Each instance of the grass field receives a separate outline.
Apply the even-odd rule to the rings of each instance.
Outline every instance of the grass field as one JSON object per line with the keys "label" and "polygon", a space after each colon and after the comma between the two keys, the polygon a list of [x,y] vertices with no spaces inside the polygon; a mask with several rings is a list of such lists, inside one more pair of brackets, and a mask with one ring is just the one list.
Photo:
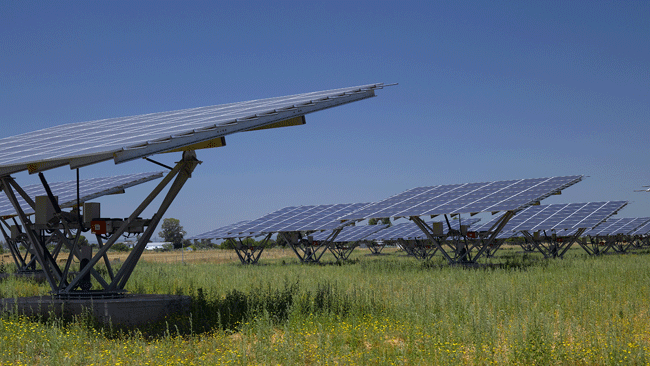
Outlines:
{"label": "grass field", "polygon": [[[193,297],[192,313],[140,329],[120,329],[100,326],[83,317],[70,320],[52,319],[29,319],[5,314],[0,325],[0,364],[117,364],[208,364],[313,365],[392,364],[407,365],[568,364],[573,365],[650,364],[650,258],[649,253],[587,257],[578,249],[572,249],[564,260],[543,260],[538,256],[518,253],[516,248],[505,248],[494,261],[505,265],[476,268],[449,267],[439,257],[424,263],[389,249],[385,255],[371,256],[366,249],[357,249],[349,263],[335,264],[327,254],[322,265],[301,265],[290,250],[274,249],[264,253],[258,266],[240,266],[234,252],[217,250],[180,253],[145,253],[128,285],[129,291],[137,293],[185,294]],[[48,293],[45,285],[11,278],[0,283],[2,297],[28,296]]]}

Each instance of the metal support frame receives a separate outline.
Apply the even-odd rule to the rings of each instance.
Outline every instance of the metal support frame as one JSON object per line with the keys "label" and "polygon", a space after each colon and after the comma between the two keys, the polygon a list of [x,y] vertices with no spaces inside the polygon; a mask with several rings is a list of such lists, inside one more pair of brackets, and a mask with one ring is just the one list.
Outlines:
{"label": "metal support frame", "polygon": [[647,236],[636,235],[632,237],[631,236],[630,240],[632,243],[632,247],[635,249],[643,249],[646,247],[650,246],[649,237]]}
{"label": "metal support frame", "polygon": [[247,245],[243,243],[242,238],[227,238],[227,242],[228,241],[233,244],[233,246],[238,257],[243,265],[257,264],[260,258],[262,253],[267,246],[269,240],[273,233],[270,233],[265,236],[260,245]]}
{"label": "metal support frame", "polygon": [[636,247],[635,240],[627,235],[622,234],[618,234],[614,235],[600,236],[590,237],[590,241],[593,242],[595,241],[595,244],[592,243],[592,248],[594,248],[596,244],[604,247],[598,252],[593,254],[607,254],[611,249],[611,251],[619,254],[623,254],[628,252],[632,249]]}
{"label": "metal support frame", "polygon": [[[7,223],[5,219],[0,219],[0,229],[17,268],[17,272],[21,273],[33,271],[34,260],[32,255],[32,261],[28,261],[27,257],[29,254],[29,250],[28,243],[25,239],[25,235],[21,233],[18,237],[12,238],[10,234],[6,233],[8,229],[11,233],[11,226]],[[24,249],[25,253],[21,253],[20,249],[21,245]],[[16,223],[15,223],[18,228],[21,227]]]}
{"label": "metal support frame", "polygon": [[334,230],[325,240],[319,241],[310,240],[306,232],[279,232],[277,236],[284,238],[296,255],[302,263],[319,263],[321,258],[341,231],[345,225],[342,225]]}
{"label": "metal support frame", "polygon": [[365,241],[365,243],[367,247],[371,252],[371,254],[376,255],[380,255],[382,251],[385,247],[386,245],[386,241],[380,241],[372,240],[370,241]]}
{"label": "metal support frame", "polygon": [[[488,246],[485,251],[484,256],[487,258],[491,258],[495,256],[497,251],[499,250],[506,241],[506,239],[495,239],[493,243]],[[476,240],[481,240],[479,239],[471,239],[470,242],[474,242]]]}
{"label": "metal support frame", "polygon": [[572,235],[567,237],[557,236],[555,234],[548,236],[546,230],[542,231],[544,235],[542,239],[541,234],[538,239],[528,231],[525,230],[521,231],[525,238],[527,243],[531,245],[545,257],[543,258],[562,258],[574,243],[577,243],[582,246],[579,239],[581,235],[585,232],[586,228],[580,228]]}
{"label": "metal support frame", "polygon": [[584,238],[580,241],[578,243],[588,254],[592,256],[605,254],[608,249],[606,242],[607,237],[589,236]]}
{"label": "metal support frame", "polygon": [[525,235],[522,241],[521,239],[516,240],[515,244],[520,246],[525,253],[533,253],[537,251],[537,247],[532,243],[526,239]]}
{"label": "metal support frame", "polygon": [[[46,231],[33,224],[18,203],[14,190],[20,193],[30,205],[35,206],[33,202],[10,176],[0,177],[1,186],[15,209],[22,225],[25,239],[42,269],[53,294],[60,298],[99,298],[124,296],[126,285],[139,259],[162,217],[198,164],[194,151],[185,151],[182,158],[126,220],[122,224],[119,229],[110,235],[105,243],[98,237],[99,249],[76,274],[69,271],[75,259],[81,262],[83,258],[79,248],[80,233],[83,229],[78,221],[78,215],[71,215],[61,212],[56,226],[45,228],[52,234],[48,237],[41,233]],[[171,184],[161,204],[126,260],[115,274],[106,253],[120,236],[126,233],[129,227],[163,190],[170,182]],[[64,266],[60,268],[55,259],[63,244],[71,251]],[[92,290],[84,289],[89,276],[93,277],[101,289]],[[107,266],[108,279],[101,275],[95,268],[100,260]],[[46,245],[53,240],[57,240],[58,244],[51,253]]]}
{"label": "metal support frame", "polygon": [[[425,234],[430,241],[450,264],[455,264],[474,263],[487,254],[494,245],[497,236],[514,215],[514,211],[508,211],[502,215],[489,231],[487,236],[482,236],[475,240],[468,240],[466,236],[449,227],[448,233],[442,236],[435,235],[432,228],[428,225],[418,216],[409,217]],[[450,250],[445,250],[443,246],[447,246]]]}
{"label": "metal support frame", "polygon": [[401,246],[407,254],[421,260],[429,260],[435,255],[439,247],[427,240],[413,239],[407,240],[400,237],[398,240]]}
{"label": "metal support frame", "polygon": [[589,236],[588,238],[584,238],[579,244],[589,255],[601,255],[606,254],[610,251],[621,254],[626,253],[633,249],[640,249],[648,245],[648,238],[632,237],[628,235],[618,234],[619,235],[595,236]]}
{"label": "metal support frame", "polygon": [[354,250],[356,248],[359,246],[359,241],[353,242],[333,242],[327,247],[336,259],[338,261],[347,261]]}

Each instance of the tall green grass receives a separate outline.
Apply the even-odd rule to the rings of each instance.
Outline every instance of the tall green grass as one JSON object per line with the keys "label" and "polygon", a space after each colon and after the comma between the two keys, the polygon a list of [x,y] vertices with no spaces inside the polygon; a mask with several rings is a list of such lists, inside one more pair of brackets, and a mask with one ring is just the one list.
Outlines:
{"label": "tall green grass", "polygon": [[[80,317],[69,322],[25,319],[14,315],[4,315],[0,329],[1,363],[86,364],[96,363],[181,364],[429,364],[649,364],[650,343],[650,258],[647,254],[586,257],[576,250],[564,260],[543,260],[506,250],[493,262],[502,264],[471,268],[446,266],[440,259],[424,263],[398,254],[371,256],[360,250],[348,264],[303,265],[292,259],[263,262],[257,266],[242,266],[238,264],[170,264],[140,263],[129,283],[129,290],[138,293],[184,294],[193,297],[191,314],[137,329],[104,328]],[[6,296],[21,296],[18,279],[0,283],[0,291]],[[23,281],[26,295],[33,295],[35,287],[46,293],[48,288]]]}

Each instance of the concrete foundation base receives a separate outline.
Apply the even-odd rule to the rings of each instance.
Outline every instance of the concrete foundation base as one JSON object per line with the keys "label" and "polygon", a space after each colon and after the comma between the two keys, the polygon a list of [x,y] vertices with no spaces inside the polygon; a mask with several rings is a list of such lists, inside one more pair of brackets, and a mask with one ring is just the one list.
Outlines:
{"label": "concrete foundation base", "polygon": [[128,295],[124,298],[108,299],[59,299],[48,296],[16,298],[12,299],[0,299],[0,308],[4,312],[17,312],[28,316],[37,315],[48,316],[53,315],[65,317],[89,312],[99,321],[105,324],[138,326],[161,320],[170,315],[188,313],[191,301],[189,296],[169,295]]}

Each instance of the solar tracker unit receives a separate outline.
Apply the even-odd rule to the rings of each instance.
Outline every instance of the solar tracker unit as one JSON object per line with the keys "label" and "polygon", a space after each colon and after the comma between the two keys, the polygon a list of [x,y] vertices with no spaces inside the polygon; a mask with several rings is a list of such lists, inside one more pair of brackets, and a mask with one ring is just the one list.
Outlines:
{"label": "solar tracker unit", "polygon": [[236,223],[224,226],[189,238],[190,240],[199,239],[220,239],[229,238],[231,234],[231,230],[236,227],[243,225],[250,222],[246,220],[242,221]]}
{"label": "solar tracker unit", "polygon": [[626,235],[632,233],[638,228],[649,222],[650,218],[645,218],[621,218],[611,221],[605,223],[594,229],[584,233],[585,236],[606,236],[622,234]]}
{"label": "solar tracker unit", "polygon": [[[628,201],[609,201],[605,202],[597,202],[543,205],[530,206],[518,212],[506,225],[501,232],[514,232],[523,231],[534,232],[542,230],[563,230],[592,228],[598,225],[627,205]],[[477,231],[487,231],[500,219],[498,217],[494,219],[478,228]]]}
{"label": "solar tracker unit", "polygon": [[393,217],[410,217],[415,216],[470,213],[520,210],[564,189],[582,180],[582,175],[570,176],[477,183],[457,184],[414,188],[369,206],[353,214],[342,216],[340,220],[360,220],[370,218]]}
{"label": "solar tracker unit", "polygon": [[[379,224],[377,225],[347,226],[345,226],[337,236],[334,241],[337,242],[355,242],[363,239],[372,234],[388,227],[388,224]],[[314,241],[320,241],[327,240],[332,233],[329,231],[322,231],[313,234],[312,237]]]}
{"label": "solar tracker unit", "polygon": [[[84,179],[79,181],[79,195],[81,203],[103,196],[122,192],[124,189],[162,177],[163,172],[150,172],[146,173],[141,173],[107,177]],[[71,181],[52,183],[48,184],[54,196],[58,196],[58,203],[61,208],[74,207],[77,203],[77,196],[76,181]],[[5,217],[16,216],[16,211],[11,203],[3,193],[0,197],[0,216]],[[47,194],[42,184],[34,184],[23,187],[24,190],[32,199],[37,196],[45,196]],[[28,215],[34,213],[33,208],[18,194],[17,198],[23,211]]]}
{"label": "solar tracker unit", "polygon": [[337,218],[360,209],[368,205],[370,203],[355,203],[353,204],[342,204],[310,206],[286,207],[277,211],[268,214],[232,230],[232,234],[268,233],[275,232],[309,231],[332,230],[342,225]]}
{"label": "solar tracker unit", "polygon": [[377,89],[383,89],[384,83],[366,85],[235,103],[126,117],[67,124],[0,139],[0,176],[26,170],[32,173],[66,165],[76,168],[112,159],[119,163],[165,152],[224,146],[223,136],[234,133],[259,129],[305,124],[303,115],[332,107],[372,97]]}

